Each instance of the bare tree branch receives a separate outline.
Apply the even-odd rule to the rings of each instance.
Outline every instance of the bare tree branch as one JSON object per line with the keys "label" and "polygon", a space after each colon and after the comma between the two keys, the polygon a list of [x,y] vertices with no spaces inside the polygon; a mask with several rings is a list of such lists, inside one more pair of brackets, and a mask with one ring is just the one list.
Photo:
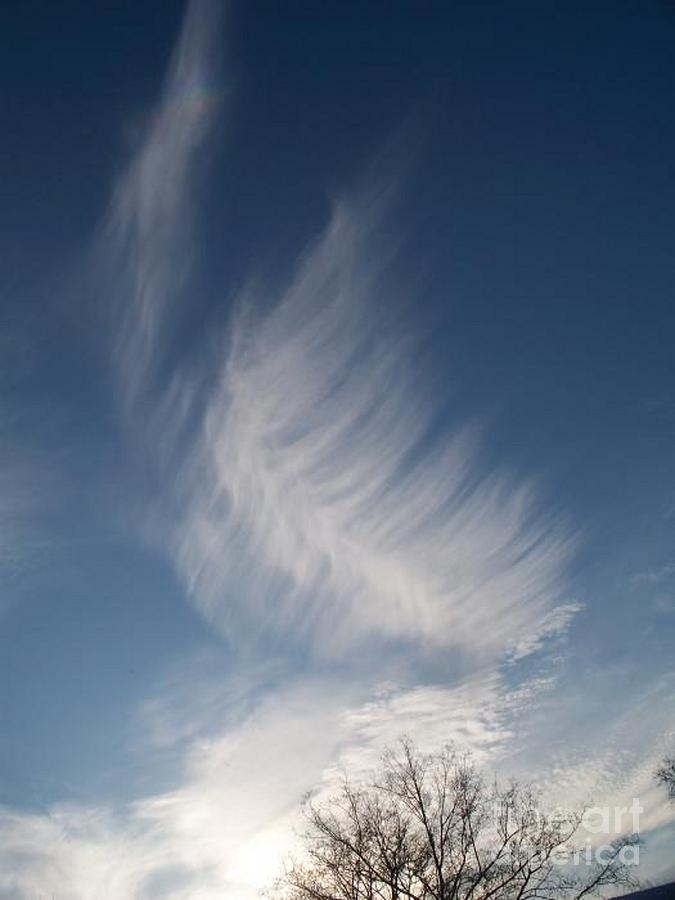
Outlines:
{"label": "bare tree branch", "polygon": [[634,885],[621,850],[633,844],[634,837],[618,838],[611,846],[609,856],[587,867],[560,865],[556,854],[573,851],[571,844],[582,822],[582,812],[557,817],[541,812],[539,795],[531,787],[513,782],[502,788],[497,782],[488,788],[470,758],[447,746],[437,754],[421,754],[407,738],[394,750],[387,751],[374,783],[358,789],[345,780],[339,792],[325,805],[306,804],[308,826],[303,859],[291,865],[277,886],[279,900],[561,900],[582,900],[598,893],[606,885]]}

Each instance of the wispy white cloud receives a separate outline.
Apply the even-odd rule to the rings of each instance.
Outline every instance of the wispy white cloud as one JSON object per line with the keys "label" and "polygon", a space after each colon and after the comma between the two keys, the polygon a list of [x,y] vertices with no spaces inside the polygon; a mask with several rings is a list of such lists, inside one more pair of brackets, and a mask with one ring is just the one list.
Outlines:
{"label": "wispy white cloud", "polygon": [[[145,433],[157,461],[165,466],[165,496],[172,495],[170,527],[157,538],[169,551],[191,597],[211,622],[240,644],[264,634],[310,646],[316,654],[335,653],[364,639],[402,642],[430,648],[458,647],[477,656],[534,650],[565,601],[565,566],[571,543],[568,531],[542,509],[532,485],[519,483],[506,472],[485,470],[476,431],[464,425],[439,430],[439,408],[428,388],[416,380],[414,341],[394,321],[407,300],[396,295],[390,269],[397,248],[387,239],[398,178],[382,170],[352,197],[337,201],[323,234],[304,252],[286,289],[248,292],[239,301],[214,377],[166,365],[176,337],[177,310],[191,296],[186,278],[192,251],[193,186],[206,140],[213,130],[214,4],[201,0],[191,4],[161,99],[140,149],[118,184],[98,250],[112,276],[118,319],[114,357],[125,401],[143,396],[144,403],[132,407],[134,432]],[[166,454],[180,433],[179,453]]]}
{"label": "wispy white cloud", "polygon": [[538,696],[551,687],[551,677],[534,676],[510,688],[496,670],[481,673],[453,684],[428,684],[409,687],[392,683],[383,684],[365,701],[344,711],[339,723],[345,739],[339,757],[326,776],[336,767],[354,777],[361,773],[371,773],[385,748],[393,746],[404,735],[411,736],[422,752],[434,752],[447,743],[453,743],[463,751],[468,751],[479,766],[492,766],[507,755],[525,714],[537,700]]}
{"label": "wispy white cloud", "polygon": [[[153,539],[162,544],[199,610],[234,643],[309,651],[320,660],[367,649],[373,668],[367,684],[328,667],[323,678],[288,679],[272,692],[264,676],[218,686],[179,675],[143,707],[152,754],[171,746],[183,762],[174,788],[141,798],[123,809],[56,805],[46,815],[0,812],[0,891],[22,898],[56,891],[60,900],[151,898],[251,898],[289,845],[299,798],[310,787],[330,784],[339,766],[363,770],[386,744],[406,731],[427,747],[453,738],[470,747],[487,766],[506,760],[536,703],[552,689],[550,676],[508,687],[497,661],[509,660],[510,685],[519,664],[565,631],[578,608],[568,597],[566,572],[573,541],[568,528],[548,513],[535,486],[486,466],[478,428],[446,422],[432,390],[416,376],[416,340],[403,328],[405,303],[393,277],[398,246],[390,240],[398,180],[380,172],[362,191],[335,201],[326,228],[301,255],[286,286],[245,290],[221,344],[214,375],[172,364],[184,304],[189,304],[195,211],[192,190],[219,116],[213,98],[217,7],[206,0],[192,1],[157,109],[136,155],[116,187],[94,262],[110,283],[116,320],[112,351],[128,424],[145,442],[159,468],[170,517],[152,516]],[[457,681],[428,684],[418,663],[428,654],[447,655],[457,649]],[[412,677],[372,691],[372,684],[391,674],[376,651],[395,647]],[[604,764],[596,747],[588,750],[588,764],[600,773]]]}
{"label": "wispy white cloud", "polygon": [[[474,751],[489,777],[493,769],[505,771],[519,746],[518,736],[533,726],[532,713],[550,695],[551,684],[534,679],[509,690],[495,675],[485,675],[463,685],[409,688],[386,685],[365,701],[353,690],[328,679],[297,680],[265,693],[235,722],[222,729],[193,732],[184,749],[181,773],[174,789],[140,798],[123,809],[56,804],[45,813],[27,814],[0,808],[0,895],[22,900],[53,893],[61,900],[87,900],[93,895],[111,900],[188,900],[227,897],[252,900],[277,872],[283,858],[294,846],[300,799],[306,790],[318,787],[329,792],[341,768],[357,775],[373,767],[382,749],[404,731],[414,736],[422,748],[435,748],[450,737]],[[628,806],[638,796],[644,808],[640,825],[648,839],[640,874],[646,877],[668,872],[668,849],[659,838],[674,814],[653,782],[652,769],[668,729],[663,727],[672,711],[672,684],[660,683],[636,693],[619,722],[602,722],[606,728],[549,761],[542,753],[522,762],[526,775],[546,788],[552,805],[571,806],[590,800],[599,804]],[[193,726],[190,710],[172,710],[172,721],[184,717],[183,733]],[[664,712],[656,722],[641,702],[659,701]],[[638,734],[651,745],[649,753],[640,752]]]}
{"label": "wispy white cloud", "polygon": [[632,575],[630,580],[632,585],[643,592],[648,591],[653,591],[648,607],[654,612],[661,615],[667,615],[675,611],[675,589],[673,585],[675,581],[675,563],[668,562],[637,572]]}
{"label": "wispy white cloud", "polygon": [[[185,705],[175,703],[175,686],[170,678],[143,711],[154,737],[160,717],[178,737],[191,735],[183,747],[181,772],[176,787],[164,793],[142,797],[122,810],[58,803],[45,813],[27,814],[0,808],[0,891],[22,900],[54,892],[62,900],[87,900],[93,893],[108,900],[151,898],[166,900],[227,897],[250,900],[277,874],[283,856],[294,846],[293,826],[299,824],[299,805],[304,792],[319,785],[329,789],[340,766],[357,773],[373,765],[384,746],[404,730],[417,736],[423,746],[432,746],[449,732],[481,753],[484,760],[509,736],[504,711],[498,708],[507,694],[494,678],[487,677],[457,688],[408,689],[386,685],[367,703],[357,699],[361,690],[324,679],[295,680],[252,701],[225,726],[214,727]],[[191,664],[176,671],[191,692],[204,686],[200,668]],[[232,686],[213,683],[209,694],[232,694]]]}
{"label": "wispy white cloud", "polygon": [[675,574],[675,563],[669,562],[659,566],[635,573],[631,578],[631,582],[635,585],[642,585],[655,586],[671,579]]}
{"label": "wispy white cloud", "polygon": [[387,315],[399,300],[391,295],[386,306],[379,300],[388,287],[381,266],[384,186],[372,199],[339,202],[323,235],[304,255],[289,286],[278,297],[248,304],[233,325],[219,378],[211,394],[203,427],[179,474],[186,506],[175,537],[176,561],[191,594],[208,618],[235,638],[262,629],[312,643],[321,652],[371,637],[439,647],[457,646],[474,653],[502,653],[549,627],[551,611],[564,595],[569,538],[561,526],[542,512],[531,485],[517,483],[504,472],[487,472],[481,467],[478,439],[464,426],[431,439],[435,403],[411,375],[410,340],[389,326]]}
{"label": "wispy white cloud", "polygon": [[139,395],[151,387],[153,376],[157,375],[177,311],[177,304],[191,267],[193,255],[193,192],[198,186],[197,177],[207,157],[208,137],[212,136],[223,106],[223,92],[218,83],[220,4],[215,0],[191,0],[156,110],[151,117],[139,149],[115,187],[109,214],[103,225],[94,253],[94,264],[98,282],[105,277],[106,298],[112,301],[116,323],[116,334],[113,348],[127,403],[139,399]]}
{"label": "wispy white cloud", "polygon": [[663,593],[659,593],[653,598],[651,606],[657,612],[666,614],[675,612],[675,596]]}
{"label": "wispy white cloud", "polygon": [[44,813],[28,814],[0,808],[0,894],[22,899],[54,894],[62,900],[88,900],[93,894],[111,900],[135,898],[214,898],[224,896],[253,900],[258,888],[275,875],[282,855],[293,840],[292,829],[303,793],[320,778],[327,760],[333,757],[339,737],[335,724],[338,710],[346,703],[345,692],[337,692],[335,684],[315,682],[288,685],[258,701],[236,725],[211,736],[193,737],[184,753],[181,777],[174,790],[142,798],[122,809],[57,804]]}

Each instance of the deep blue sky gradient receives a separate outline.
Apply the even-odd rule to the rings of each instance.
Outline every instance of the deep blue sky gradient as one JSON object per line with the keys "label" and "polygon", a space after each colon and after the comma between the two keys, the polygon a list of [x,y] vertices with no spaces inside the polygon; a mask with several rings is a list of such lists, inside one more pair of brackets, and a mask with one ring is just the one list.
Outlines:
{"label": "deep blue sky gradient", "polygon": [[[644,646],[645,668],[671,668],[675,619],[651,608],[655,588],[632,577],[672,562],[675,531],[675,417],[673,212],[675,208],[675,6],[664,2],[391,2],[254,2],[232,6],[227,38],[230,45],[223,131],[204,201],[195,305],[186,332],[225,318],[234,292],[261,261],[271,283],[288,277],[289,263],[326,221],[329,196],[354,182],[390,136],[403,131],[418,148],[398,225],[405,241],[400,264],[410,276],[420,321],[433,325],[424,356],[448,417],[489,417],[487,453],[492,461],[541,480],[549,503],[569,516],[584,536],[574,572],[576,597],[587,606],[572,641],[578,664],[604,653],[609,661]],[[132,451],[120,435],[105,368],[99,364],[105,321],[92,314],[100,297],[79,295],[73,285],[106,204],[109,190],[154,106],[183,9],[182,2],[17,3],[4,11],[0,56],[1,320],[8,334],[1,366],[11,434],[22,454],[50,460],[45,478],[58,494],[26,545],[30,567],[3,589],[10,603],[0,623],[0,801],[37,806],[70,791],[122,789],[110,773],[129,764],[119,719],[156,684],[168,659],[215,642],[158,554],[140,547],[110,512],[126,495],[133,510],[153,488],[146,472],[129,469]],[[231,650],[217,643],[224,666]],[[659,585],[675,599],[674,584]]]}

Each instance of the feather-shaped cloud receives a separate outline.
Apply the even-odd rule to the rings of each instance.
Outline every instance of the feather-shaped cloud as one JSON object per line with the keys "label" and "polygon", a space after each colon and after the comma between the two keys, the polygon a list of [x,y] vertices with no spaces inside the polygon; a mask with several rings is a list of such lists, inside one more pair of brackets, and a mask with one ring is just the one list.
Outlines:
{"label": "feather-shaped cloud", "polygon": [[533,645],[563,596],[567,538],[558,524],[539,513],[531,487],[481,467],[475,434],[460,426],[438,435],[438,409],[428,389],[415,378],[414,340],[393,323],[392,311],[407,301],[393,290],[390,269],[396,251],[389,239],[399,179],[384,167],[350,198],[337,201],[323,234],[299,257],[289,285],[239,298],[219,362],[206,374],[171,363],[180,311],[190,310],[189,266],[193,247],[193,185],[219,108],[206,101],[213,94],[215,5],[200,0],[191,4],[159,104],[142,143],[116,187],[96,256],[108,273],[117,318],[112,348],[122,399],[134,434],[145,434],[156,463],[164,466],[164,494],[172,497],[170,528],[160,536],[197,606],[230,637],[245,643],[262,633],[311,647],[314,653],[337,652],[366,638],[494,654]]}
{"label": "feather-shaped cloud", "polygon": [[267,313],[251,314],[251,300],[234,324],[217,383],[211,393],[202,428],[180,472],[187,503],[176,537],[176,560],[192,595],[210,619],[230,632],[261,627],[334,648],[367,636],[482,652],[503,652],[517,643],[524,649],[562,595],[568,538],[557,523],[540,514],[532,488],[482,466],[476,438],[468,428],[447,429],[431,438],[435,403],[410,374],[415,367],[409,340],[390,325],[378,299],[387,288],[380,229],[386,210],[360,202],[339,202],[323,235],[303,256],[289,285],[276,297],[263,299]]}

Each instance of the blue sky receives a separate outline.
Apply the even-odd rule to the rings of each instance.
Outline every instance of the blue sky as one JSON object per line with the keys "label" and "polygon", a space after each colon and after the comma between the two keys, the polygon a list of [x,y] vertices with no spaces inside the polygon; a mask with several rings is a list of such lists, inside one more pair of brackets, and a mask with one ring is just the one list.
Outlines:
{"label": "blue sky", "polygon": [[652,781],[657,759],[675,746],[675,436],[671,246],[675,15],[667,3],[340,3],[195,3],[23,4],[8,13],[3,31],[1,349],[0,642],[0,898],[252,898],[291,845],[299,800],[307,789],[328,786],[341,765],[360,773],[403,731],[429,749],[451,739],[470,747],[486,770],[539,781],[554,802],[644,803],[642,877],[671,878],[675,812]]}

